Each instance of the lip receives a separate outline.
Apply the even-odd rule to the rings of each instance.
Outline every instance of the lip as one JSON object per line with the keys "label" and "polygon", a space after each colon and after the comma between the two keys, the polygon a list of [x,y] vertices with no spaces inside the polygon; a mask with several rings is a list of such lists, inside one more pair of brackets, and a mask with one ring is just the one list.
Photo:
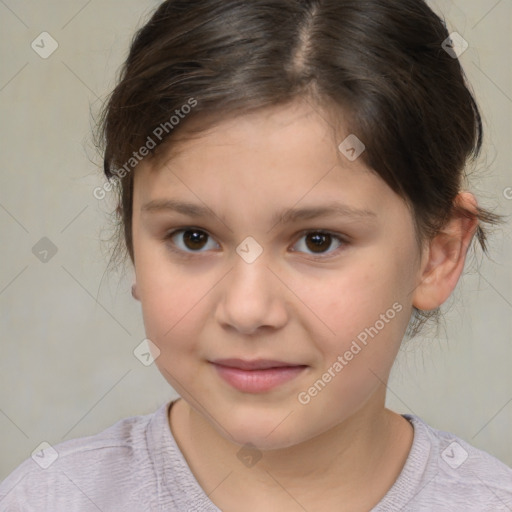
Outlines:
{"label": "lip", "polygon": [[293,379],[303,372],[307,367],[307,365],[300,365],[281,361],[265,359],[253,360],[231,359],[220,359],[211,362],[221,378],[233,387],[240,391],[250,393],[263,393],[271,390]]}

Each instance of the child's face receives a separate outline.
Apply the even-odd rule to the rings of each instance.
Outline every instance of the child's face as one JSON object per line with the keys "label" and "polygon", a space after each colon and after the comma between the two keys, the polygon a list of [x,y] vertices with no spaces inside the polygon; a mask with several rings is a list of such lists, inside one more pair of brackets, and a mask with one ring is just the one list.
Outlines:
{"label": "child's face", "polygon": [[[420,263],[411,214],[405,203],[376,175],[363,166],[361,158],[351,163],[336,147],[348,134],[335,140],[330,125],[304,102],[223,122],[198,139],[185,142],[169,162],[142,162],[134,175],[133,234],[137,289],[142,305],[147,336],[161,351],[156,363],[166,379],[194,409],[201,411],[223,437],[241,444],[249,442],[263,449],[289,446],[307,440],[358,414],[382,413],[387,379],[412,311],[412,291],[417,284]],[[372,213],[349,216],[341,213],[277,222],[284,209],[326,208],[335,203]],[[301,367],[262,371],[222,370],[214,361],[233,358],[245,360],[274,360]],[[162,207],[165,201],[186,202],[211,211],[205,216],[193,216]],[[179,232],[165,239],[174,230],[194,228],[197,232]]]}

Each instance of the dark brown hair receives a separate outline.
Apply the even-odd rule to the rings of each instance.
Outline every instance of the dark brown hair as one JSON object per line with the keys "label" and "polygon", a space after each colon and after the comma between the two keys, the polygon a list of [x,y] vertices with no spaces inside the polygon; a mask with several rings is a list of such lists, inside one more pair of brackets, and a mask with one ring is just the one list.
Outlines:
{"label": "dark brown hair", "polygon": [[[161,4],[148,22],[136,34],[116,87],[105,106],[101,123],[105,175],[119,186],[119,235],[133,263],[132,230],[132,208],[134,152],[143,147],[150,147],[149,159],[155,156],[162,144],[172,147],[178,133],[194,119],[201,119],[201,130],[230,117],[267,107],[282,105],[300,96],[323,109],[339,108],[349,133],[354,133],[367,146],[360,158],[409,204],[414,214],[417,238],[421,242],[431,239],[455,212],[454,199],[461,190],[467,163],[478,156],[482,146],[482,122],[476,102],[467,85],[459,60],[443,49],[443,43],[449,36],[445,23],[421,0],[210,0],[167,0]],[[477,214],[480,221],[476,238],[486,252],[486,235],[481,223],[497,224],[501,217],[479,207]],[[425,319],[438,313],[415,311],[417,333]]]}

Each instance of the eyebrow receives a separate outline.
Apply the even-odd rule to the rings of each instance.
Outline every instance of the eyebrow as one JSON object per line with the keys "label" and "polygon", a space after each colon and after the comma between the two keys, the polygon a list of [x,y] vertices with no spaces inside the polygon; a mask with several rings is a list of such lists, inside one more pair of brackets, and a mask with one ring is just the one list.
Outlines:
{"label": "eyebrow", "polygon": [[[378,217],[375,212],[365,209],[360,209],[337,202],[332,202],[323,206],[304,208],[293,208],[287,209],[278,214],[274,214],[271,220],[276,224],[280,222],[288,223],[328,216],[340,216],[355,220],[374,219]],[[205,206],[171,199],[161,199],[150,201],[142,206],[141,211],[149,213],[170,211],[196,218],[203,218],[212,217],[213,213],[212,210]]]}

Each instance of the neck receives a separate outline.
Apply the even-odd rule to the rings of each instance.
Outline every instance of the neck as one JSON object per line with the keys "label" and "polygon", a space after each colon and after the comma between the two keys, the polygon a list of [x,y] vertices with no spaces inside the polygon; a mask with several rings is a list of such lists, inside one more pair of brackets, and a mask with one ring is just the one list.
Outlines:
{"label": "neck", "polygon": [[[373,507],[393,484],[403,467],[412,443],[412,429],[407,420],[384,408],[385,394],[373,397],[358,411],[344,422],[317,436],[294,446],[261,452],[262,458],[253,466],[245,468],[237,456],[241,447],[229,441],[219,434],[205,418],[181,399],[174,405],[171,426],[176,440],[192,471],[205,491],[213,490],[229,475],[222,487],[227,494],[258,497],[282,493],[284,488],[290,496],[302,496],[313,503],[325,502],[327,493],[335,489],[335,500],[342,498],[348,510],[356,510],[355,504],[361,505],[361,496],[366,507]],[[372,483],[370,492],[368,482]]]}

